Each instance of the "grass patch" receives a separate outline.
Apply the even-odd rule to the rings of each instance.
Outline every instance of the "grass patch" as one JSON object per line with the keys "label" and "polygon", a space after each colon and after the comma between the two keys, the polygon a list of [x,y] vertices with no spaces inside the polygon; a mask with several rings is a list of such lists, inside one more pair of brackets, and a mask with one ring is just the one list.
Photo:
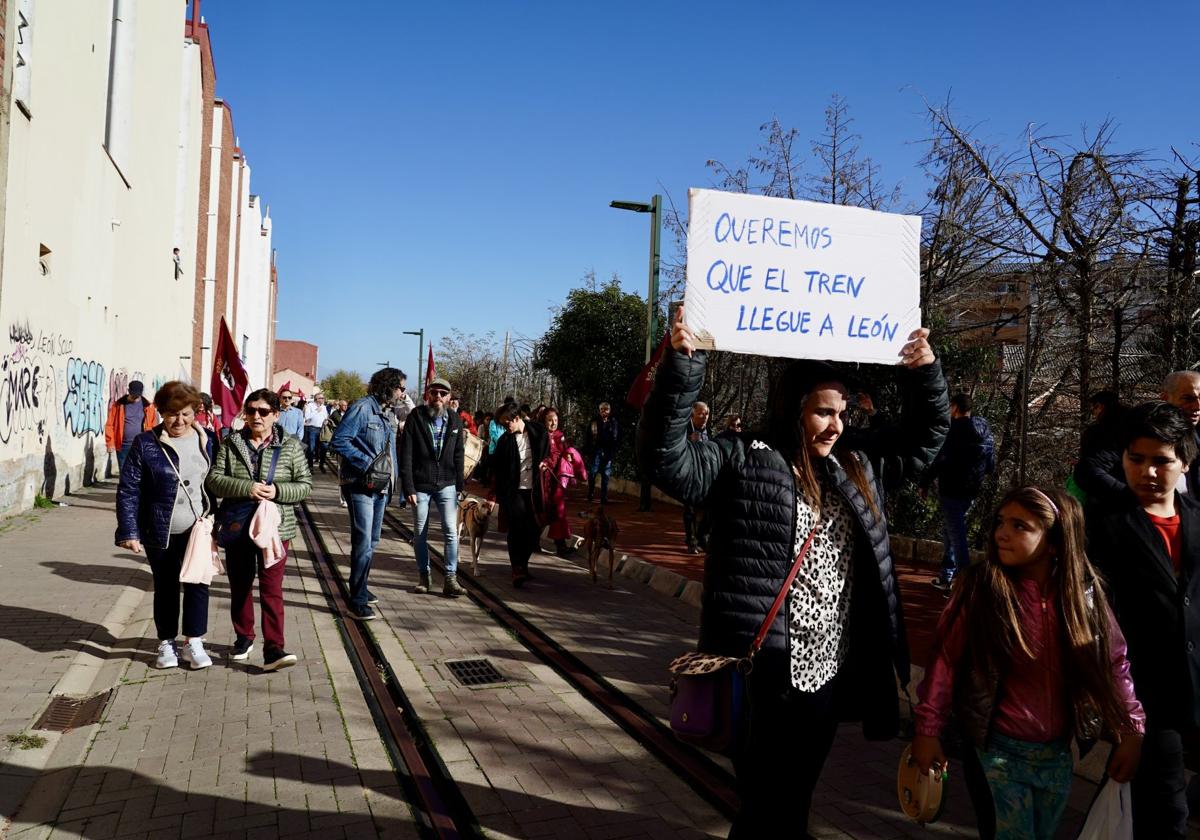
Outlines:
{"label": "grass patch", "polygon": [[40,494],[36,494],[34,502],[34,507],[40,509],[47,509],[54,508],[57,506],[54,501]]}
{"label": "grass patch", "polygon": [[22,750],[38,749],[46,745],[47,741],[45,737],[38,735],[33,735],[24,733],[10,734],[6,735],[5,739],[8,744],[16,747]]}

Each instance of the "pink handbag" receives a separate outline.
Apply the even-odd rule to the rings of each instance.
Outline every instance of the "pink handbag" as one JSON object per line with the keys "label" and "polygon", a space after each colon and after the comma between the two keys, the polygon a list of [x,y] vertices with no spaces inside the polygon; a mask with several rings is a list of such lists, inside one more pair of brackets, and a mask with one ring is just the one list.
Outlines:
{"label": "pink handbag", "polygon": [[223,574],[225,570],[213,534],[213,516],[200,516],[193,525],[183,559],[180,574],[180,583],[196,583],[209,585],[215,574]]}

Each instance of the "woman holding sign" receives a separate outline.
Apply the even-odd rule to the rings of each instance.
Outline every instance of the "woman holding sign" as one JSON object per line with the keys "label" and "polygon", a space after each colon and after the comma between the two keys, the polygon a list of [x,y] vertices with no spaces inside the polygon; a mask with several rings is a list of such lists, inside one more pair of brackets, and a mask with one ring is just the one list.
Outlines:
{"label": "woman holding sign", "polygon": [[914,331],[899,355],[905,403],[899,427],[855,430],[843,426],[852,379],[829,364],[804,360],[793,363],[776,384],[765,427],[760,433],[689,442],[686,433],[688,416],[704,382],[706,359],[680,315],[640,423],[639,456],[659,487],[688,504],[705,506],[712,514],[712,532],[706,565],[699,648],[704,653],[744,658],[804,547],[798,573],[756,657],[748,680],[752,723],[734,760],[743,805],[729,837],[774,837],[785,824],[801,834],[806,830],[812,793],[840,721],[861,720],[868,739],[894,738],[900,729],[896,676],[904,686],[910,681],[908,652],[880,487],[873,464],[886,457],[911,477],[932,462],[949,428],[947,389],[924,328]]}

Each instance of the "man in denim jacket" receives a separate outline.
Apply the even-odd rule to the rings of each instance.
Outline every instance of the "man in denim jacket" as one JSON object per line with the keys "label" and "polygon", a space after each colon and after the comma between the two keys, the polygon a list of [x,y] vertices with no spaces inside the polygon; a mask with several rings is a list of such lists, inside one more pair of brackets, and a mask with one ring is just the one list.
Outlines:
{"label": "man in denim jacket", "polygon": [[[368,384],[368,394],[350,405],[328,446],[340,456],[342,490],[348,505],[351,523],[350,613],[353,618],[363,621],[375,619],[375,614],[370,605],[378,602],[368,589],[368,578],[373,554],[381,535],[384,512],[396,483],[397,458],[395,420],[390,407],[402,394],[406,376],[400,369],[385,367],[373,374]],[[385,466],[391,473],[391,479],[382,487],[368,487],[363,483],[374,463],[376,467]]]}

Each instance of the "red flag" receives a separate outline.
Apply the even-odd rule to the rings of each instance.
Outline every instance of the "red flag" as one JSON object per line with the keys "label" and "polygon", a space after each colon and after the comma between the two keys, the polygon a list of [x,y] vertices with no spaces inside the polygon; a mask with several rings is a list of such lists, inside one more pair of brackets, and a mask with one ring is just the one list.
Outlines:
{"label": "red flag", "polygon": [[281,394],[283,390],[292,391],[292,384],[291,379],[286,382],[277,390],[277,394]]}
{"label": "red flag", "polygon": [[242,402],[248,389],[248,376],[242,364],[233,338],[222,316],[216,351],[213,357],[212,375],[210,389],[214,404],[221,406],[222,411],[219,421],[223,426],[232,426],[233,419],[240,413]]}
{"label": "red flag", "polygon": [[428,349],[428,359],[424,382],[424,386],[427,391],[430,381],[435,378],[435,371],[433,351],[431,343]]}
{"label": "red flag", "polygon": [[667,331],[648,363],[642,368],[630,389],[625,401],[634,409],[641,410],[649,396],[654,383],[656,373],[671,339],[671,332]]}

